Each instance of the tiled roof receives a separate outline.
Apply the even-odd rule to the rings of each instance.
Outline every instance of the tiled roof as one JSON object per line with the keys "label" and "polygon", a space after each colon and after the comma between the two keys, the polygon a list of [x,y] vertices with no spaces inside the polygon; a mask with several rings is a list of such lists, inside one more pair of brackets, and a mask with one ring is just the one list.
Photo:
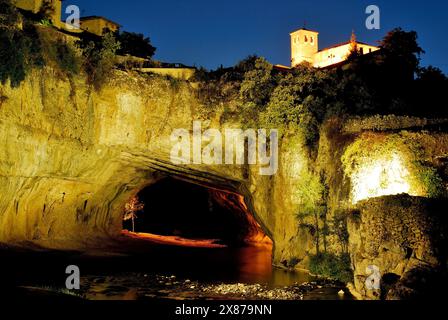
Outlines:
{"label": "tiled roof", "polygon": [[[342,46],[346,45],[351,43],[351,41],[348,41],[341,43],[325,48],[321,50],[318,51],[320,52],[325,51],[331,49]],[[377,47],[376,46],[361,42],[357,41],[355,42],[358,44],[365,45],[373,47]]]}
{"label": "tiled roof", "polygon": [[87,16],[85,17],[81,17],[80,19],[81,21],[92,20],[97,20],[99,19],[107,21],[118,26],[120,26],[121,25],[111,20],[101,16]]}

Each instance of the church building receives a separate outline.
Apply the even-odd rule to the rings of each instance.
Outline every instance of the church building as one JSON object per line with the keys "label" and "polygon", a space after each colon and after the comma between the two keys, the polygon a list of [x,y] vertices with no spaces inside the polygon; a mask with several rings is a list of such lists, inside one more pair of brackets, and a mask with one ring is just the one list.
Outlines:
{"label": "church building", "polygon": [[379,47],[360,42],[357,41],[354,33],[349,41],[325,49],[319,50],[319,33],[305,28],[303,28],[291,33],[291,67],[294,67],[304,62],[308,62],[316,68],[323,68],[338,64],[346,61],[349,55],[354,48],[356,48],[360,54],[368,54],[379,50]]}

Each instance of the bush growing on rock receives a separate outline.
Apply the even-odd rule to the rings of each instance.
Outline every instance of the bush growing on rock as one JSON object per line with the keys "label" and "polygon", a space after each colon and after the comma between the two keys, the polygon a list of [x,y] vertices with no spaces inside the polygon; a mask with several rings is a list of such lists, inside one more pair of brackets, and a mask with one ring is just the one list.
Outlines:
{"label": "bush growing on rock", "polygon": [[146,37],[142,34],[130,32],[122,31],[124,32],[116,32],[114,36],[121,44],[120,48],[118,49],[117,53],[121,55],[129,55],[146,59],[151,59],[154,54],[155,54],[156,48],[151,45],[150,39]]}
{"label": "bush growing on rock", "polygon": [[117,41],[112,33],[107,33],[99,40],[94,40],[87,38],[83,38],[76,43],[82,51],[82,54],[84,58],[83,67],[87,75],[87,79],[89,84],[94,86],[95,89],[99,90],[105,83],[111,75],[115,66],[116,56],[115,57],[116,52],[120,47],[120,43]]}
{"label": "bush growing on rock", "polygon": [[[436,162],[428,160],[438,154],[443,154],[447,151],[443,143],[437,147],[437,143],[444,142],[444,136],[434,137],[424,133],[416,133],[403,131],[397,134],[371,133],[362,133],[357,140],[346,149],[341,159],[346,177],[350,177],[352,184],[352,201],[357,201],[359,197],[358,193],[367,190],[365,185],[361,185],[362,181],[373,177],[368,176],[380,168],[380,183],[376,185],[370,184],[368,193],[364,194],[362,198],[384,195],[392,192],[396,194],[405,193],[433,198],[446,197],[446,188],[436,166]],[[390,187],[390,183],[401,186],[394,189]]]}
{"label": "bush growing on rock", "polygon": [[311,256],[310,258],[309,269],[311,273],[343,282],[346,283],[353,281],[353,274],[351,268],[350,256],[347,254],[336,255],[329,253],[320,253],[320,254]]}
{"label": "bush growing on rock", "polygon": [[120,47],[119,43],[111,33],[100,39],[93,39],[88,36],[84,36],[77,43],[82,52],[83,60],[79,57],[75,47],[68,43],[63,34],[56,30],[49,24],[42,24],[34,18],[24,18],[9,0],[0,0],[0,62],[0,81],[3,85],[9,79],[12,87],[17,87],[24,80],[31,69],[38,67],[48,66],[54,69],[61,75],[70,76],[78,73],[82,64],[86,73],[88,83],[99,89],[110,75],[115,65],[115,53]]}
{"label": "bush growing on rock", "polygon": [[319,134],[319,127],[325,115],[325,109],[328,104],[328,96],[332,90],[324,84],[328,79],[328,73],[306,66],[302,67],[289,74],[283,76],[273,91],[268,102],[261,115],[261,121],[263,125],[282,129],[284,131],[293,131],[301,137],[306,145],[311,146],[317,142]]}
{"label": "bush growing on rock", "polygon": [[24,20],[10,0],[0,0],[0,62],[0,83],[5,84],[7,80],[10,80],[11,86],[16,87],[25,79],[28,72],[34,67],[42,67],[41,50],[36,31],[35,26]]}
{"label": "bush growing on rock", "polygon": [[63,77],[70,77],[80,72],[81,66],[81,58],[72,44],[68,43],[66,39],[58,32],[50,28],[44,28],[38,34],[41,45],[41,50],[45,63],[45,65],[50,66],[55,70]]}

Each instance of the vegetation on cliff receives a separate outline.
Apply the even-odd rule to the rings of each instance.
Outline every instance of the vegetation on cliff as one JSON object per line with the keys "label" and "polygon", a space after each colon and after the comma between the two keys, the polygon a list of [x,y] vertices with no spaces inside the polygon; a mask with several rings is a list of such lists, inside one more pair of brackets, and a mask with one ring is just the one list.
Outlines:
{"label": "vegetation on cliff", "polygon": [[94,86],[98,91],[106,81],[112,75],[116,61],[115,60],[116,51],[120,48],[120,43],[115,38],[112,33],[107,33],[99,40],[95,41],[88,38],[83,38],[75,44],[81,49],[83,58],[83,66],[87,76],[88,83]]}
{"label": "vegetation on cliff", "polygon": [[[23,81],[30,70],[35,67],[39,67],[43,65],[41,54],[41,49],[39,44],[36,30],[34,26],[28,23],[23,21],[22,17],[14,6],[12,6],[9,0],[0,0],[0,62],[0,80],[3,85],[9,79],[12,86],[17,86]],[[18,28],[22,24],[22,29]]]}
{"label": "vegetation on cliff", "polygon": [[157,49],[151,44],[151,40],[147,37],[142,34],[124,31],[122,32],[117,32],[113,35],[120,44],[120,48],[116,51],[120,55],[130,55],[136,57],[147,59],[151,59],[154,55]]}
{"label": "vegetation on cliff", "polygon": [[[407,32],[398,28],[387,34],[382,43],[383,50],[372,56],[352,55],[350,63],[337,69],[319,70],[304,64],[287,73],[277,70],[264,59],[251,56],[233,68],[223,69],[208,73],[201,69],[198,76],[200,97],[212,109],[217,107],[216,96],[237,101],[233,110],[228,110],[228,116],[241,119],[248,126],[275,128],[280,129],[286,143],[299,140],[309,151],[308,165],[302,165],[301,179],[295,187],[302,202],[297,209],[298,224],[313,235],[316,256],[312,260],[317,265],[331,264],[335,261],[345,261],[344,255],[347,251],[348,235],[345,222],[347,217],[343,194],[344,179],[339,168],[343,166],[348,175],[357,170],[356,160],[360,165],[373,152],[372,148],[381,148],[373,153],[386,155],[399,152],[411,173],[411,185],[416,189],[415,193],[431,197],[442,197],[446,195],[446,188],[442,178],[443,172],[428,161],[428,153],[422,154],[423,147],[427,142],[410,133],[398,133],[389,137],[382,143],[372,136],[359,138],[343,155],[345,147],[364,130],[391,131],[406,127],[411,130],[442,123],[443,121],[420,118],[424,115],[429,118],[447,116],[448,111],[435,104],[427,105],[435,97],[441,97],[448,86],[448,79],[438,68],[423,68],[418,64],[423,51],[418,44],[416,32]],[[338,243],[339,253],[330,257],[327,248],[334,242]],[[327,153],[316,158],[321,143],[327,143]],[[339,272],[316,268],[316,272],[331,274]],[[287,265],[298,264],[298,260]]]}
{"label": "vegetation on cliff", "polygon": [[[342,157],[342,162],[346,175],[351,176],[358,174],[365,181],[369,179],[372,181],[373,177],[362,176],[362,169],[371,166],[382,166],[378,178],[383,179],[377,187],[378,189],[382,188],[388,190],[388,193],[393,192],[399,193],[406,191],[398,186],[399,183],[407,184],[407,193],[415,195],[437,198],[446,196],[446,188],[441,177],[434,165],[428,162],[428,157],[431,152],[427,152],[427,149],[430,145],[427,135],[423,134],[417,134],[403,131],[403,132],[389,135],[368,133],[362,134],[361,137],[348,147]],[[395,186],[388,186],[391,182]],[[384,165],[380,164],[384,161]]]}
{"label": "vegetation on cliff", "polygon": [[[435,103],[448,88],[448,80],[440,70],[434,67],[420,68],[419,57],[423,51],[418,45],[416,33],[395,29],[382,42],[383,51],[369,57],[353,55],[347,65],[331,70],[317,70],[305,64],[289,72],[280,71],[264,59],[253,56],[228,69],[221,68],[215,71],[198,70],[194,82],[199,103],[209,113],[200,115],[209,118],[223,108],[221,124],[230,118],[249,127],[281,129],[283,150],[287,150],[288,144],[302,146],[306,156],[298,169],[300,175],[293,196],[300,199],[292,215],[300,230],[306,229],[311,235],[314,247],[310,254],[310,265],[313,272],[348,281],[347,270],[351,267],[347,264],[348,240],[345,205],[346,190],[341,164],[348,175],[358,171],[364,160],[372,154],[391,154],[400,152],[411,171],[416,194],[432,197],[444,197],[446,188],[443,183],[444,167],[435,165],[437,159],[428,159],[433,152],[425,152],[425,147],[436,144],[427,137],[419,137],[411,133],[396,133],[386,138],[362,134],[363,130],[401,130],[404,125],[397,125],[398,118],[410,129],[427,125],[431,121],[408,116],[447,117],[448,112]],[[145,58],[151,57],[154,52],[147,38],[122,33],[119,37],[108,34],[101,39],[84,37],[79,42],[71,42],[62,34],[47,26],[23,18],[7,0],[0,0],[0,80],[4,85],[8,80],[14,88],[19,86],[31,69],[49,66],[61,77],[70,78],[81,71],[85,73],[88,83],[99,90],[114,71],[116,54],[130,54]],[[294,256],[286,262],[291,268],[302,261]],[[343,127],[346,119],[362,119]],[[325,143],[326,154],[321,153]],[[141,43],[134,46],[133,41]]]}
{"label": "vegetation on cliff", "polygon": [[330,253],[321,253],[316,255],[312,255],[310,258],[309,269],[311,273],[319,275],[346,283],[353,281],[353,276],[351,268],[350,256],[346,252],[345,254],[337,255]]}
{"label": "vegetation on cliff", "polygon": [[141,58],[149,59],[154,55],[156,48],[151,45],[150,39],[145,37],[141,34],[126,32],[107,33],[103,38],[85,32],[79,35],[79,41],[73,41],[74,38],[53,28],[48,17],[50,13],[46,2],[36,15],[28,13],[24,15],[16,8],[10,0],[0,0],[0,58],[2,62],[0,66],[0,80],[3,85],[9,80],[13,87],[17,87],[26,77],[33,68],[39,68],[46,66],[53,68],[62,77],[69,77],[82,71],[86,74],[87,82],[96,89],[100,89],[111,76],[117,63],[116,55],[130,55]]}

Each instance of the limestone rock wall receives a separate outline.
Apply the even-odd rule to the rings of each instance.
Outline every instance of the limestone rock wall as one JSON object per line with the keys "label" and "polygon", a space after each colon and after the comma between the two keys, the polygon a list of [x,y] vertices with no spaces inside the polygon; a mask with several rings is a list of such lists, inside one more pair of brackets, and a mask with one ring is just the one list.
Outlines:
{"label": "limestone rock wall", "polygon": [[[445,217],[446,201],[429,199],[404,195],[387,196],[366,200],[359,204],[359,211],[355,211],[351,214],[348,225],[349,233],[349,249],[354,269],[354,284],[356,289],[362,296],[375,299],[384,298],[401,298],[400,293],[410,298],[416,289],[416,282],[408,282],[410,274],[426,269],[433,273],[437,270],[443,271],[446,267],[448,237],[447,228],[447,218]],[[382,277],[380,290],[366,286],[367,277],[371,274],[367,270],[369,266],[377,266]]]}
{"label": "limestone rock wall", "polygon": [[31,242],[45,247],[69,249],[87,249],[119,235],[122,227],[122,214],[125,202],[144,187],[157,181],[164,175],[173,175],[192,182],[241,194],[249,210],[266,233],[275,243],[275,262],[306,254],[308,238],[304,235],[299,238],[294,214],[299,201],[294,194],[294,184],[300,177],[295,171],[294,157],[300,156],[301,148],[290,144],[287,153],[281,151],[278,175],[272,176],[259,176],[257,167],[218,165],[173,165],[169,158],[172,144],[169,138],[174,128],[191,129],[193,120],[206,118],[212,128],[221,128],[227,123],[221,123],[219,106],[212,119],[207,117],[193,87],[188,82],[171,80],[158,76],[139,76],[120,72],[98,93],[86,86],[83,76],[76,77],[70,81],[58,78],[50,68],[35,71],[15,90],[7,85],[0,86],[0,137],[1,141],[0,164],[0,242],[21,243]]}
{"label": "limestone rock wall", "polygon": [[[341,159],[345,149],[356,141],[356,137],[336,134],[337,126],[333,124],[326,138],[321,140],[315,163],[311,162],[309,152],[294,135],[280,141],[279,170],[275,176],[260,176],[257,166],[233,165],[174,165],[170,160],[171,143],[170,138],[173,129],[182,128],[191,130],[193,120],[208,120],[210,128],[222,129],[229,126],[243,127],[241,123],[223,116],[226,105],[220,104],[210,113],[198,98],[197,91],[190,83],[158,76],[140,76],[119,71],[100,92],[91,91],[82,75],[69,81],[58,77],[50,68],[35,71],[15,90],[8,85],[0,85],[0,242],[25,245],[34,244],[50,248],[87,250],[120,235],[122,227],[122,216],[125,203],[143,188],[168,175],[223,191],[236,193],[244,198],[244,204],[264,231],[274,242],[274,264],[306,267],[307,255],[315,253],[314,237],[310,231],[299,226],[297,214],[304,206],[308,183],[315,181],[314,176],[324,173],[329,188],[327,220],[340,208],[345,210],[349,205],[350,180],[344,176]],[[361,206],[359,219],[349,222],[349,246],[355,277],[355,286],[364,296],[368,296],[363,285],[368,264],[377,264],[384,274],[396,274],[403,283],[417,271],[413,266],[436,268],[445,253],[436,250],[441,249],[438,233],[433,233],[438,224],[431,219],[433,208],[416,200],[403,198],[403,202],[386,202],[387,197],[369,200]],[[439,170],[446,170],[446,162],[443,157],[448,147],[446,135],[425,134],[420,136],[429,148],[423,155],[426,161],[439,162]],[[327,250],[338,253],[346,249],[335,236],[327,236]]]}
{"label": "limestone rock wall", "polygon": [[[338,253],[349,252],[351,259],[351,268],[354,274],[353,292],[360,298],[379,299],[391,299],[413,297],[436,285],[429,284],[429,278],[440,284],[446,270],[446,252],[445,254],[447,221],[443,216],[443,200],[447,190],[447,169],[448,135],[442,130],[424,130],[439,120],[407,118],[397,121],[401,117],[390,116],[369,118],[365,121],[343,121],[336,119],[327,122],[322,130],[317,163],[319,169],[325,176],[328,187],[327,212],[326,219],[334,232],[333,220],[339,216],[347,220],[347,230],[343,230],[339,224],[338,230],[348,234],[342,242],[337,232],[328,236],[328,251]],[[371,290],[366,287],[366,280],[371,274],[370,266],[378,266],[380,273],[381,290]],[[348,132],[345,128],[348,123],[357,128]],[[411,194],[413,189],[418,196],[412,197],[401,193]],[[400,126],[406,127],[414,130],[400,130]],[[437,194],[440,200],[429,199]],[[365,200],[356,202],[356,198]],[[321,222],[321,229],[325,225]]]}

